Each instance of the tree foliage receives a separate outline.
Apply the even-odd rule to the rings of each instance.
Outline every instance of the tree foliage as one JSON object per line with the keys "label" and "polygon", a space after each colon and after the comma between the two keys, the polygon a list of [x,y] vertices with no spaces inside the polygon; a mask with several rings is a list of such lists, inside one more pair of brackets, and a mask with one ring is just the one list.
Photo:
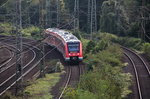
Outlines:
{"label": "tree foliage", "polygon": [[[143,10],[145,14],[145,17],[149,17],[150,5],[150,1],[146,0],[146,2],[143,8],[141,8],[142,4],[142,0],[96,0],[97,4],[96,6],[97,8],[97,12],[96,10],[97,16],[97,22],[98,30],[102,31],[103,32],[107,32],[117,34],[123,36],[129,35],[130,36],[138,37],[139,32],[141,29],[141,22],[142,20],[141,15]],[[57,9],[57,0],[47,0],[47,4],[45,0],[22,0],[22,11],[23,27],[29,27],[27,26],[33,25],[40,26],[41,22],[41,14],[39,13],[43,12],[43,16],[44,28],[51,27],[56,27]],[[60,11],[59,16],[60,14],[60,20],[59,27],[65,29],[73,29],[74,11],[74,0],[60,0]],[[0,7],[1,16],[0,17],[0,22],[9,22],[14,23],[15,19],[14,17],[15,7],[15,1],[17,0],[10,0],[7,2],[6,0],[2,0],[1,2],[2,4],[6,2],[6,4],[5,5]],[[79,31],[82,31],[87,32],[87,29],[90,24],[87,24],[88,12],[88,0],[80,0],[79,3],[79,20],[80,26]],[[145,26],[146,33],[149,37],[150,36],[148,32],[149,30],[150,21],[148,20],[144,20]],[[41,5],[41,2],[43,2],[43,9],[39,9]]]}
{"label": "tree foliage", "polygon": [[102,7],[102,12],[100,20],[101,24],[100,22],[101,29],[100,27],[101,31],[105,32],[114,33],[116,34],[119,33],[119,35],[123,35],[123,33],[125,34],[127,32],[128,28],[129,21],[127,16],[126,13],[125,9],[122,3],[123,3],[123,0],[107,0],[103,2]]}

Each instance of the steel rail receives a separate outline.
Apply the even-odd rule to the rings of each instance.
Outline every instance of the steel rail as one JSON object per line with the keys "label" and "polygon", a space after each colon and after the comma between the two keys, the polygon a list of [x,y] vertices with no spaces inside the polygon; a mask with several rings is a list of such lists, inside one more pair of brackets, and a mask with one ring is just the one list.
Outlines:
{"label": "steel rail", "polygon": [[[82,75],[84,72],[83,65],[78,65],[80,73],[79,71],[79,75]],[[79,78],[79,80],[80,80],[80,79]]]}
{"label": "steel rail", "polygon": [[124,53],[128,58],[131,62],[134,69],[135,74],[136,78],[137,88],[138,88],[139,98],[142,99],[143,99],[142,96],[142,94],[140,84],[138,73],[134,62],[130,56],[126,53],[124,51]]}
{"label": "steel rail", "polygon": [[20,77],[13,83],[6,89],[2,92],[1,91],[0,96],[3,94],[14,85],[20,80],[21,80],[21,78],[25,76],[30,72],[39,64],[42,59],[42,58],[36,63],[27,71]]}
{"label": "steel rail", "polygon": [[[2,68],[1,67],[0,73],[1,73],[8,69],[12,66],[16,64],[15,63],[14,61],[12,64],[6,67]],[[21,57],[18,59],[16,60],[19,61]],[[33,51],[33,49],[30,49],[30,51]],[[8,44],[6,45],[11,46],[13,45],[8,45]],[[25,53],[29,52],[27,51],[28,52],[23,52]],[[13,48],[15,48],[14,46]],[[26,47],[27,47],[27,46],[26,45]],[[19,49],[18,48],[18,50],[19,50]],[[22,54],[23,54],[23,53],[22,52]]]}
{"label": "steel rail", "polygon": [[[10,55],[10,59],[9,57],[8,60],[1,64],[0,67],[1,68],[2,67],[11,61],[15,55],[14,56],[14,52],[13,54],[10,50],[8,50]],[[7,49],[9,49],[8,47]]]}
{"label": "steel rail", "polygon": [[69,73],[67,81],[63,89],[63,90],[59,96],[58,99],[61,99],[66,89],[69,84],[71,77],[72,72],[71,67],[67,66],[69,67]]}
{"label": "steel rail", "polygon": [[[33,56],[35,57],[31,58],[33,59],[29,61],[31,62],[28,62],[24,67],[23,65],[23,69],[24,69],[28,66],[35,60],[36,56],[36,54],[34,50],[31,51],[35,54]],[[21,77],[19,78],[9,86],[3,91],[0,93],[1,96],[3,93],[4,93],[15,84],[15,83],[21,79]],[[15,77],[16,73],[13,74],[13,75],[9,77],[9,78],[2,83],[0,85],[1,86],[5,84],[7,82],[12,78]],[[19,80],[18,80],[18,79],[19,79]]]}
{"label": "steel rail", "polygon": [[[138,87],[139,98],[142,99],[143,99],[142,92],[141,90],[139,77],[137,69],[135,63],[131,57],[127,54],[127,52],[124,54],[129,58],[132,63],[133,64],[136,75],[136,80]],[[121,47],[125,50],[128,51],[133,54],[141,61],[144,66],[144,69],[145,67],[147,74],[148,72],[148,76],[150,76],[150,71],[147,65],[144,60],[143,58],[142,60],[142,57],[133,51],[125,47]]]}
{"label": "steel rail", "polygon": [[[71,79],[72,71],[71,67],[73,66],[69,66],[69,73],[66,84],[65,85],[63,89],[58,98],[59,99],[61,99],[63,95],[69,84]],[[79,64],[74,66],[78,67],[79,73],[79,79],[77,80],[80,80],[80,75],[83,73],[82,68]]]}
{"label": "steel rail", "polygon": [[129,49],[125,47],[122,47],[122,48],[127,50],[131,52],[137,56],[142,62],[144,65],[144,66],[146,69],[150,77],[150,70],[145,62],[141,56]]}
{"label": "steel rail", "polygon": [[[15,64],[15,62],[10,65],[4,68],[0,67],[0,74]],[[20,51],[20,50],[9,44],[5,43],[4,44],[13,48],[19,51]],[[17,61],[21,60],[19,59],[21,58],[17,59]]]}
{"label": "steel rail", "polygon": [[[15,36],[3,36],[3,38],[1,39],[0,40],[2,40],[2,41],[0,41],[0,42],[4,42],[4,41],[6,42],[6,41],[12,41],[12,39],[14,39],[15,38]],[[40,41],[36,41],[36,42],[35,41],[30,41],[29,43],[25,43],[23,42],[23,44],[26,44],[26,45],[31,46],[31,45],[28,45],[34,42],[37,43],[40,42],[40,43],[35,46],[33,48],[35,48],[37,49],[40,51],[44,54],[37,46],[40,46],[42,43]],[[32,39],[27,39],[28,38],[22,37],[23,40],[32,40]],[[25,53],[25,52],[28,52],[30,50],[24,51],[20,53]],[[8,38],[8,39],[5,39],[5,38]],[[2,35],[0,35],[1,37]],[[16,44],[13,44],[16,45]],[[9,38],[8,37],[9,37]],[[11,37],[11,38],[10,38]],[[32,45],[33,46],[33,45]]]}
{"label": "steel rail", "polygon": [[[31,61],[29,62],[24,66],[23,67],[24,70],[29,64],[32,64],[30,63],[34,61],[36,57],[36,54],[33,50],[34,56],[32,59],[33,60],[29,60]],[[2,83],[0,85],[1,86],[8,81],[17,74],[15,73],[7,79]]]}
{"label": "steel rail", "polygon": [[[37,50],[41,51],[41,52],[44,56],[44,52],[42,51],[36,46],[29,45],[29,43],[23,43],[23,44],[28,46],[32,46],[32,49],[30,47],[30,50],[24,51],[20,54],[28,53],[27,52],[33,49],[37,49]],[[0,73],[1,73],[9,68],[13,65],[15,64],[15,62],[9,66],[5,67],[5,69],[1,69]],[[6,44],[9,46],[11,46],[16,49],[16,48],[11,45],[7,44],[7,43],[4,44]],[[25,38],[23,39],[29,40],[31,39],[27,39]],[[19,57],[18,61],[20,59]],[[6,37],[7,37],[7,36],[6,35]],[[9,40],[10,42],[10,39]]]}
{"label": "steel rail", "polygon": [[[32,67],[28,70],[20,77],[16,80],[9,86],[4,90],[0,93],[1,96],[3,93],[4,93],[10,88],[18,81],[24,76],[28,74],[32,69],[38,65],[41,60],[40,58],[40,61],[36,62],[33,66],[34,67]],[[39,48],[28,44],[24,43],[24,45],[32,46],[33,47],[28,49],[32,50],[32,52],[34,52],[34,57],[31,61],[30,59],[30,62],[26,64],[23,68],[24,69],[35,60],[36,56],[36,55],[35,51],[33,51],[33,49],[37,49],[38,50],[43,54],[44,54]],[[16,73],[14,74],[2,83],[0,85],[1,87],[3,85],[12,78],[16,75]],[[26,51],[21,54],[26,53],[29,51]],[[6,69],[0,72],[1,73],[6,70]],[[7,68],[7,69],[12,66],[12,65],[8,67]],[[13,66],[15,64],[14,62]],[[8,45],[8,44],[7,43],[7,45]],[[12,45],[11,44],[11,46],[12,46]]]}

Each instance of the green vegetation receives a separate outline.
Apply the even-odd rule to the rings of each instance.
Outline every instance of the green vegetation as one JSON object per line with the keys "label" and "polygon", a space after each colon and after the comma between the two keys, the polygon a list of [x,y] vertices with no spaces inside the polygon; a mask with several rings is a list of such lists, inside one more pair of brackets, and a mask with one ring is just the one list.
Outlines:
{"label": "green vegetation", "polygon": [[92,99],[120,99],[125,97],[132,92],[128,89],[131,84],[131,75],[129,74],[123,73],[122,68],[124,66],[122,62],[121,63],[122,52],[121,48],[117,45],[112,42],[115,38],[116,39],[118,38],[114,35],[106,33],[103,33],[96,37],[97,41],[90,41],[85,45],[87,45],[85,50],[86,58],[84,59],[84,63],[85,63],[88,69],[88,72],[81,77],[80,82],[78,85],[77,89],[69,88],[66,90],[65,99],[91,99],[92,96]]}
{"label": "green vegetation", "polygon": [[[98,34],[94,34],[93,40],[91,41],[82,38],[82,42],[86,45],[84,48],[85,55],[85,59],[84,62],[85,62],[89,72],[81,77],[81,81],[76,89],[69,88],[66,93],[66,98],[69,99],[86,99],[86,97],[94,97],[91,99],[100,99],[98,98],[105,99],[120,99],[127,96],[127,94],[131,93],[131,92],[128,88],[131,84],[131,76],[130,74],[126,74],[122,72],[123,63],[120,60],[122,56],[122,52],[118,45],[114,44],[116,43],[120,44],[120,45],[128,47],[135,50],[142,51],[149,57],[150,57],[150,43],[144,43],[141,39],[137,38],[129,37],[119,37],[115,35],[107,33],[96,33]],[[86,94],[85,96],[83,95]],[[70,97],[73,96],[75,97]]]}
{"label": "green vegetation", "polygon": [[[48,66],[46,71],[44,72],[50,73],[52,74],[46,74],[44,78],[40,78],[32,82],[29,82],[29,86],[26,87],[24,91],[24,94],[27,99],[52,99],[53,96],[50,93],[52,87],[59,81],[61,73],[62,75],[64,68],[64,66],[57,60],[51,60],[50,62],[46,62],[47,67]],[[54,72],[56,73],[51,73]]]}
{"label": "green vegetation", "polygon": [[13,30],[14,30],[14,27],[9,23],[0,23],[0,35],[11,35]]}
{"label": "green vegetation", "polygon": [[40,30],[40,28],[33,26],[29,26],[31,27],[28,27],[22,30],[22,33],[24,37],[28,37],[36,39],[36,40],[41,38],[41,34],[39,34],[43,31]]}
{"label": "green vegetation", "polygon": [[[99,32],[93,34],[93,40],[89,40],[90,38],[89,33],[84,33],[89,31],[90,24],[88,24],[88,14],[88,6],[88,0],[80,0],[79,9],[80,10],[79,17],[79,29],[76,33],[72,33],[75,35],[81,40],[83,44],[84,62],[88,68],[88,72],[81,77],[81,81],[78,85],[77,89],[69,88],[66,92],[65,98],[68,99],[120,99],[124,97],[130,93],[129,87],[131,79],[131,75],[123,73],[122,69],[123,63],[121,62],[122,52],[118,44],[131,48],[135,50],[142,51],[150,58],[150,43],[144,43],[145,41],[149,41],[148,36],[150,36],[149,32],[150,21],[146,18],[149,17],[150,5],[150,0],[146,0],[145,4],[140,0],[96,0],[97,4],[96,6],[97,10],[96,12],[97,20],[97,29]],[[55,27],[58,25],[56,19],[57,21],[57,7],[57,0],[22,0],[22,25],[23,29],[21,31],[25,37],[37,39],[41,39],[41,34],[44,29],[50,27]],[[16,28],[14,24],[16,20],[14,14],[15,0],[2,0],[0,3],[0,10],[1,14],[0,19],[0,34],[7,35],[15,35],[16,32],[15,29]],[[74,11],[74,0],[60,0],[60,13],[58,13],[60,17],[59,27],[66,29],[73,30],[73,21],[75,17],[73,13]],[[35,94],[41,96],[46,96],[50,98],[51,96],[46,93],[42,92],[36,93],[29,91],[25,93],[31,97]],[[54,67],[48,67],[48,72],[61,71],[62,67],[58,61],[56,68],[54,70],[50,70]],[[56,65],[55,61],[50,64]],[[45,81],[41,83],[46,83]],[[146,34],[147,36],[143,36]],[[7,3],[4,5],[2,4]]]}
{"label": "green vegetation", "polygon": [[114,42],[126,47],[138,50],[142,50],[141,49],[143,42],[142,40],[138,38],[128,37],[118,37],[118,38],[114,40]]}
{"label": "green vegetation", "polygon": [[13,96],[11,92],[6,92],[5,94],[1,96],[1,99],[21,99],[21,97],[17,97]]}
{"label": "green vegetation", "polygon": [[[53,96],[50,94],[51,88],[59,81],[60,77],[60,74],[62,73],[54,73],[50,74],[46,74],[44,78],[40,78],[36,80],[27,82],[27,86],[28,85],[24,90],[24,93],[23,94],[25,99],[52,99]],[[7,92],[0,98],[3,99],[22,99],[22,95],[20,92],[17,97],[13,95],[9,92]]]}
{"label": "green vegetation", "polygon": [[64,67],[60,61],[61,60],[52,59],[54,60],[49,61],[51,62],[46,62],[47,67],[48,65],[47,69],[47,73],[58,72],[60,72],[64,71]]}
{"label": "green vegetation", "polygon": [[59,81],[60,77],[60,73],[54,73],[52,74],[45,74],[47,75],[43,78],[41,78],[37,80],[32,82],[31,85],[26,87],[24,91],[25,97],[28,99],[52,99],[52,95],[50,93],[52,87]]}
{"label": "green vegetation", "polygon": [[[128,26],[129,20],[128,18],[130,17],[127,16],[125,8],[127,8],[124,5],[125,1],[121,0],[106,0],[102,3],[101,10],[102,12],[100,16],[100,27],[102,32],[107,32],[116,34],[117,32],[119,36],[120,35],[125,35],[125,33],[129,32],[127,31],[129,28],[129,24]],[[121,32],[121,33],[119,32],[120,30]],[[120,3],[122,4],[119,4]]]}
{"label": "green vegetation", "polygon": [[146,55],[150,58],[150,43],[144,43],[142,47],[145,54]]}
{"label": "green vegetation", "polygon": [[[22,32],[22,36],[35,39],[37,40],[41,39],[41,35],[43,34],[39,34],[43,32],[42,31],[39,27],[34,26],[30,26],[30,27],[23,28],[21,32]],[[13,25],[9,23],[0,23],[0,34],[3,35],[16,35],[15,28],[14,26],[13,28]]]}
{"label": "green vegetation", "polygon": [[[148,0],[145,1],[145,5],[143,2],[142,4],[142,0],[96,0],[97,4],[96,9],[97,7],[97,25],[98,29],[102,32],[107,32],[123,36],[130,36],[137,37],[141,36],[142,38],[142,31],[140,34],[139,32],[141,29],[141,21],[143,12],[144,10],[145,18],[149,17],[149,15],[150,1]],[[44,28],[51,27],[56,27],[57,24],[56,19],[57,14],[53,12],[57,11],[58,10],[52,6],[57,6],[57,0],[22,0],[22,14],[23,28],[25,28],[32,25],[41,26],[41,22],[42,23]],[[60,0],[60,14],[59,12],[60,18],[60,27],[66,29],[74,29],[71,27],[73,24],[73,18],[72,14],[74,11],[74,0]],[[14,23],[15,21],[14,14],[15,1],[17,0],[10,0],[6,2],[7,0],[2,0],[0,11],[2,13],[0,17],[0,22],[10,22]],[[79,31],[82,31],[87,32],[90,26],[87,21],[88,13],[88,6],[84,6],[88,4],[88,0],[81,0],[79,6],[80,4],[79,22],[80,24]],[[142,21],[145,23],[145,30],[147,35],[149,35],[148,33],[149,29],[150,21],[146,19]],[[39,7],[42,7],[43,5],[43,9],[39,9]],[[2,4],[5,3],[6,1],[5,5]],[[47,1],[48,3],[45,2]],[[143,10],[138,10],[141,9]]]}

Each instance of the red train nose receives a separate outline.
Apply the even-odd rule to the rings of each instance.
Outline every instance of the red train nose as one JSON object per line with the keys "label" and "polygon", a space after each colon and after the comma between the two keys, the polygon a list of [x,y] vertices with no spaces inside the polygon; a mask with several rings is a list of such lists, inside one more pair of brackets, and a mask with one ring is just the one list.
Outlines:
{"label": "red train nose", "polygon": [[69,56],[79,56],[79,53],[69,53]]}

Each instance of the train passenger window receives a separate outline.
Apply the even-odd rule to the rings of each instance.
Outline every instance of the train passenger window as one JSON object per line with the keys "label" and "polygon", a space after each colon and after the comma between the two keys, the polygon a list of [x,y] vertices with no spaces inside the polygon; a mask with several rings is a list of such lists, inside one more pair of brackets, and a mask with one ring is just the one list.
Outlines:
{"label": "train passenger window", "polygon": [[79,52],[79,43],[68,43],[68,51],[71,52]]}

